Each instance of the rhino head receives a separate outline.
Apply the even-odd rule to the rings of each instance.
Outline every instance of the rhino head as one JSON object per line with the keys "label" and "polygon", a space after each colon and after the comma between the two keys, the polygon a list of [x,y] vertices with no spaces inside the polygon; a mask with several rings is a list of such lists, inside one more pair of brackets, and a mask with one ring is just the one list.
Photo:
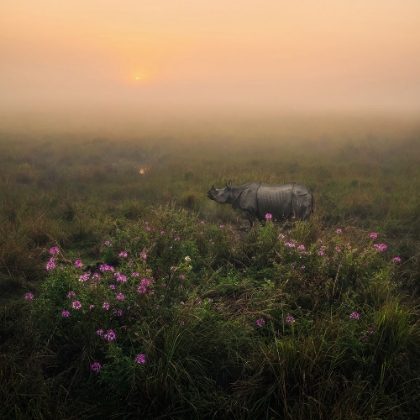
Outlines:
{"label": "rhino head", "polygon": [[232,197],[233,199],[232,190],[232,181],[228,181],[230,182],[226,183],[226,187],[222,189],[216,189],[213,184],[211,189],[207,192],[207,197],[212,200],[216,201],[218,203],[222,204],[229,203],[227,204],[232,203]]}

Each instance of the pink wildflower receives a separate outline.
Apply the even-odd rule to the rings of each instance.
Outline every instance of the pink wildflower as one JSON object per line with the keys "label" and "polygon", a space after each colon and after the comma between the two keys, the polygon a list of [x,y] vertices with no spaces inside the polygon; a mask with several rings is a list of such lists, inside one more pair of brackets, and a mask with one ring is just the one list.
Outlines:
{"label": "pink wildflower", "polygon": [[85,273],[79,277],[79,281],[83,283],[89,280],[90,274],[90,272],[87,272]]}
{"label": "pink wildflower", "polygon": [[142,294],[146,293],[147,289],[147,288],[150,284],[150,280],[146,278],[143,278],[141,281],[141,283],[138,288],[137,291],[138,293]]}
{"label": "pink wildflower", "polygon": [[67,298],[70,299],[72,297],[76,297],[76,293],[73,291],[69,291],[67,295]]}
{"label": "pink wildflower", "polygon": [[126,258],[127,258],[128,255],[127,252],[123,251],[119,253],[119,257]]}
{"label": "pink wildflower", "polygon": [[109,302],[104,302],[102,306],[105,310],[109,310],[110,306]]}
{"label": "pink wildflower", "polygon": [[260,318],[256,320],[256,322],[257,326],[261,328],[262,327],[264,326],[266,321],[265,320],[264,318]]}
{"label": "pink wildflower", "polygon": [[104,246],[111,247],[112,246],[111,242],[108,240],[106,240],[104,244],[106,245]]}
{"label": "pink wildflower", "polygon": [[91,365],[91,369],[95,372],[99,372],[102,366],[101,365],[99,362],[96,362]]}
{"label": "pink wildflower", "polygon": [[381,252],[382,252],[387,249],[387,245],[383,243],[379,244],[375,244],[373,245],[374,247],[375,248]]}
{"label": "pink wildflower", "polygon": [[101,277],[99,273],[95,273],[92,275],[92,279],[93,279],[99,282],[101,279]]}
{"label": "pink wildflower", "polygon": [[72,304],[73,309],[77,310],[81,308],[82,307],[82,303],[81,305],[80,301],[74,301]]}
{"label": "pink wildflower", "polygon": [[53,270],[55,267],[55,258],[53,257],[52,256],[46,266],[46,270]]}
{"label": "pink wildflower", "polygon": [[67,311],[62,311],[62,317],[68,318],[70,315],[71,314]]}
{"label": "pink wildflower", "polygon": [[74,264],[74,266],[78,268],[82,268],[83,264],[81,260],[76,260]]}
{"label": "pink wildflower", "polygon": [[369,237],[372,238],[377,238],[378,234],[376,232],[372,232]]}
{"label": "pink wildflower", "polygon": [[115,275],[113,276],[116,277],[116,281],[119,282],[126,283],[127,280],[126,276],[118,272],[118,273],[113,274]]}
{"label": "pink wildflower", "polygon": [[349,317],[351,319],[359,320],[360,318],[360,316],[358,312],[352,312]]}
{"label": "pink wildflower", "polygon": [[59,248],[57,247],[52,247],[50,250],[50,254],[54,257],[59,255],[60,253]]}
{"label": "pink wildflower", "polygon": [[146,362],[146,355],[144,354],[138,354],[135,359],[136,363],[141,364],[145,364]]}
{"label": "pink wildflower", "polygon": [[120,293],[115,297],[119,300],[124,300],[125,298],[124,294]]}
{"label": "pink wildflower", "polygon": [[25,296],[25,300],[32,300],[34,299],[34,295],[31,293],[26,293]]}
{"label": "pink wildflower", "polygon": [[116,336],[114,331],[112,330],[108,330],[106,334],[103,335],[105,339],[109,340],[107,341],[112,341],[116,339]]}
{"label": "pink wildflower", "polygon": [[141,258],[145,260],[147,258],[147,254],[143,252],[143,253],[140,254]]}
{"label": "pink wildflower", "polygon": [[113,272],[116,270],[113,267],[106,264],[101,264],[100,267],[100,271],[102,272],[109,271]]}
{"label": "pink wildflower", "polygon": [[288,315],[285,320],[287,324],[288,323],[294,323],[295,321],[294,317],[290,315]]}
{"label": "pink wildflower", "polygon": [[392,261],[399,263],[401,262],[401,258],[397,256],[398,257],[394,257]]}
{"label": "pink wildflower", "polygon": [[265,216],[266,221],[267,220],[271,220],[273,216],[272,215],[271,213],[267,213]]}
{"label": "pink wildflower", "polygon": [[343,229],[339,228],[337,230],[336,228],[336,233],[341,234],[342,234],[342,230]]}

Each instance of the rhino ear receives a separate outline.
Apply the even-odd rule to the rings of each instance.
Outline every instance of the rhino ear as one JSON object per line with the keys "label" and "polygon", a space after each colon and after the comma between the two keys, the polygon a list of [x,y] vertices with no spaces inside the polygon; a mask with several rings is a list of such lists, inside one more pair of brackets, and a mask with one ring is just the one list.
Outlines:
{"label": "rhino ear", "polygon": [[215,189],[214,184],[213,184],[211,188],[211,189]]}
{"label": "rhino ear", "polygon": [[229,189],[233,188],[232,187],[232,181],[230,180],[226,183],[226,187]]}

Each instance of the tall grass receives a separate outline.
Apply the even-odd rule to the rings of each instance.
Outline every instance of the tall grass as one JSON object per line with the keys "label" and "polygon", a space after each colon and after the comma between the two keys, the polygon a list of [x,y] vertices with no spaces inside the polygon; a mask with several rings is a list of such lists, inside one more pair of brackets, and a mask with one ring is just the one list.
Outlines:
{"label": "tall grass", "polygon": [[[4,137],[0,142],[0,282],[3,291],[0,318],[0,417],[21,419],[94,418],[301,419],[338,418],[347,419],[417,419],[419,411],[420,337],[418,297],[419,264],[418,219],[419,197],[418,138],[376,140],[364,137],[333,141],[321,137],[316,141],[267,139],[256,144],[254,140],[201,142],[161,142],[159,147],[151,140],[116,141],[104,139],[63,138],[56,141]],[[315,213],[309,221],[258,226],[246,233],[247,221],[229,206],[221,206],[206,199],[205,192],[213,183],[220,188],[228,178],[239,184],[254,180],[275,183],[298,181],[308,184],[315,193]]]}

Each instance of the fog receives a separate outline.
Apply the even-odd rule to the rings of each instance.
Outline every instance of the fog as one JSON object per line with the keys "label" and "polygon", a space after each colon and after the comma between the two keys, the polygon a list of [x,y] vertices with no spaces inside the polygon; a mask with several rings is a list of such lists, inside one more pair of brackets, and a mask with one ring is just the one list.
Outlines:
{"label": "fog", "polygon": [[416,119],[420,114],[420,3],[412,0],[341,0],[298,1],[264,0],[200,1],[192,0],[151,2],[126,0],[120,4],[111,0],[65,1],[40,0],[35,3],[22,0],[5,0],[0,7],[0,130],[47,131],[133,132],[153,128],[168,131],[174,126],[207,124],[214,127],[230,122],[234,126],[252,122],[260,126],[277,124],[299,117],[305,119],[351,117],[399,120]]}

